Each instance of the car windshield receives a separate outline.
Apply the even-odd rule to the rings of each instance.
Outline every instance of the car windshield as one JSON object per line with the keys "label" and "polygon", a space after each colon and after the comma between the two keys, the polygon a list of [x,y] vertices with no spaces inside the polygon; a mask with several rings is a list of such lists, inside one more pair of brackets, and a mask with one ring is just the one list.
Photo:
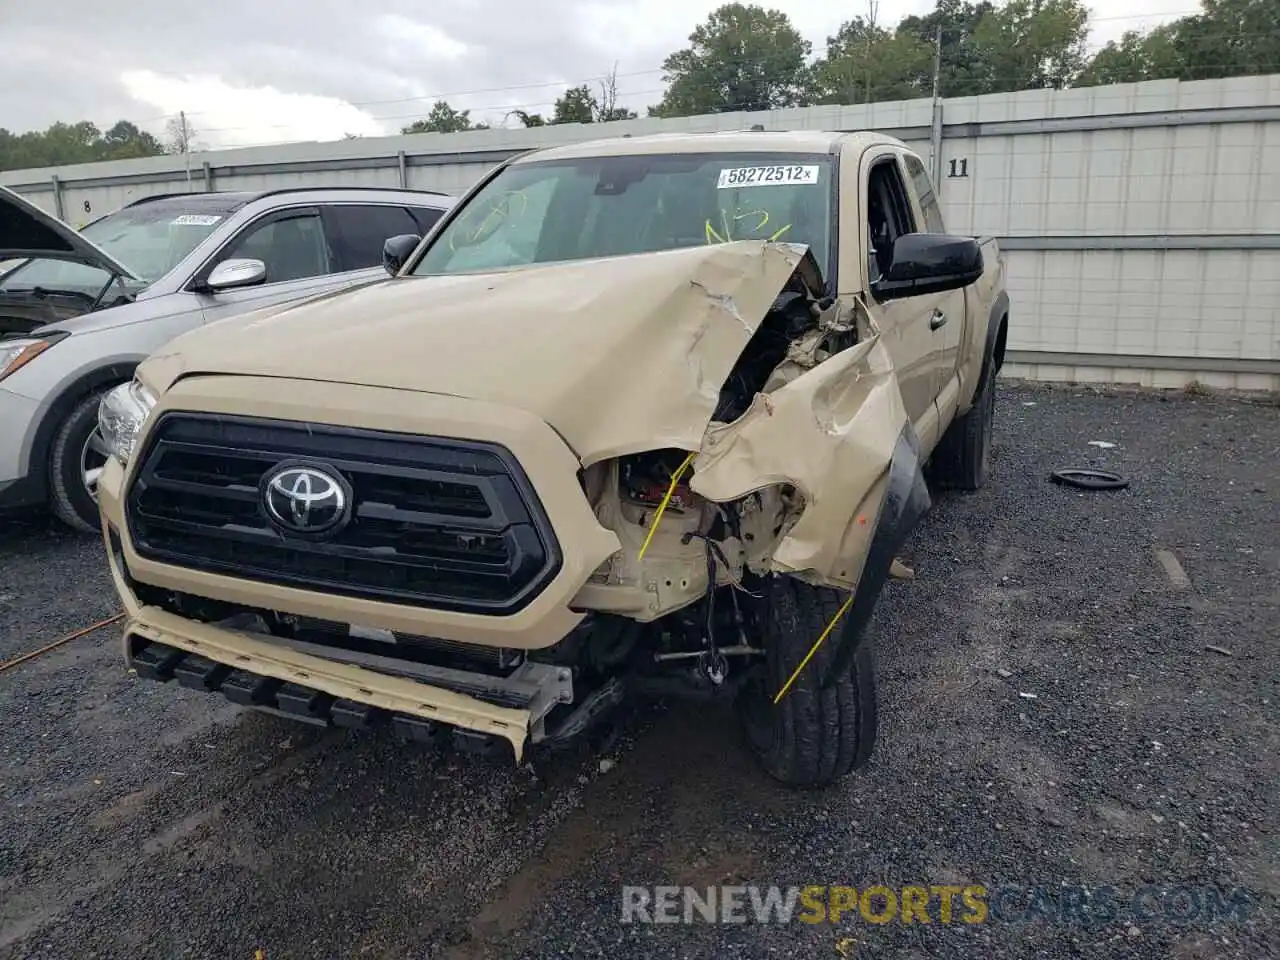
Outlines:
{"label": "car windshield", "polygon": [[827,267],[833,222],[830,215],[832,158],[828,155],[762,153],[740,154],[717,153],[613,156],[512,164],[480,190],[437,236],[413,273],[427,275],[488,271],[541,263],[633,254],[748,239],[762,239],[808,244],[819,264]]}
{"label": "car windshield", "polygon": [[[170,271],[225,219],[228,210],[179,201],[163,200],[122,209],[86,226],[79,232],[144,281],[154,282]],[[35,258],[0,279],[0,290],[13,293],[39,289],[96,295],[110,279],[106,271],[78,262]]]}

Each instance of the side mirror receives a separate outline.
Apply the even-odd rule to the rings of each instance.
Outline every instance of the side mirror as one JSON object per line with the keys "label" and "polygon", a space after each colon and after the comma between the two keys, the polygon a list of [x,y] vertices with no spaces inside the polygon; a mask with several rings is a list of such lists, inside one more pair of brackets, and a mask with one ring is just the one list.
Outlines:
{"label": "side mirror", "polygon": [[392,236],[384,242],[383,255],[383,265],[387,272],[395,277],[421,241],[421,236],[414,234]]}
{"label": "side mirror", "polygon": [[968,286],[981,278],[984,268],[981,244],[973,238],[923,233],[902,235],[894,243],[891,263],[885,274],[871,283],[871,293],[879,301],[943,292]]}
{"label": "side mirror", "polygon": [[217,292],[260,284],[266,279],[266,265],[262,260],[243,258],[226,259],[215,266],[202,286],[208,292]]}

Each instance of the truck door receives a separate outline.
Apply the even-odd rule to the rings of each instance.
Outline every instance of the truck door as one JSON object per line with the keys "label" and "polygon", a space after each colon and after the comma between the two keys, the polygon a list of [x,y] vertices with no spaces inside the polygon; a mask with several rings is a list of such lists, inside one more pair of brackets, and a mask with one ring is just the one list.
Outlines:
{"label": "truck door", "polygon": [[[945,343],[937,315],[944,310],[947,294],[921,295],[879,303],[869,293],[868,305],[880,327],[885,344],[893,360],[905,405],[925,450],[931,449],[937,438],[938,430],[935,400],[939,386],[939,371]],[[867,222],[867,291],[872,282],[887,270],[891,260],[894,242],[900,236],[918,231],[916,217],[904,177],[900,155],[891,148],[867,151],[862,160],[861,199]]]}
{"label": "truck door", "polygon": [[[940,335],[941,351],[937,356],[938,364],[936,372],[935,394],[938,399],[940,422],[944,426],[951,420],[957,405],[959,394],[959,381],[958,376],[962,345],[968,332],[966,327],[973,320],[966,315],[966,296],[963,288],[937,295],[940,317],[935,317],[934,323],[942,322],[936,333]],[[913,154],[906,153],[902,155],[909,180],[908,184],[917,208],[918,223],[925,232],[946,235],[946,229],[931,179],[920,159]]]}

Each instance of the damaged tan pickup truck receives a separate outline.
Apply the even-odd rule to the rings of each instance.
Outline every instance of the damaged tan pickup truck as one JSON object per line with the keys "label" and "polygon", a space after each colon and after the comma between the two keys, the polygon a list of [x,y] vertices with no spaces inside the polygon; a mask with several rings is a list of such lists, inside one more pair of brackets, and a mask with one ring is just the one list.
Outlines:
{"label": "damaged tan pickup truck", "polygon": [[1004,354],[1008,306],[996,242],[947,235],[922,161],[899,141],[873,133],[742,133],[616,138],[525,154],[493,170],[425,237],[392,237],[385,248],[391,279],[209,326],[172,342],[102,402],[101,429],[114,454],[98,488],[114,581],[126,605],[125,656],[140,676],[218,692],[239,703],[346,728],[385,725],[416,741],[450,740],[480,750],[556,746],[587,734],[631,695],[727,697],[737,705],[748,746],[771,775],[797,786],[829,783],[869,759],[876,733],[876,697],[868,620],[897,549],[930,502],[923,469],[941,484],[975,490],[988,474],[995,378]]}

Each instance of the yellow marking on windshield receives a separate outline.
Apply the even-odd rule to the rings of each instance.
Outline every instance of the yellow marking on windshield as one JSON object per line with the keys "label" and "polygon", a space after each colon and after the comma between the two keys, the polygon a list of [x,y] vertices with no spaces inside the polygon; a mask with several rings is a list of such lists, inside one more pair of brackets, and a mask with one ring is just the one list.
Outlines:
{"label": "yellow marking on windshield", "polygon": [[[770,214],[764,210],[755,210],[729,216],[723,208],[719,211],[723,234],[714,227],[710,218],[706,220],[704,225],[706,240],[708,244],[729,242],[733,240],[734,226],[751,217],[759,217],[758,221],[754,226],[748,228],[749,232],[755,233],[763,229],[769,222]],[[792,228],[790,224],[786,224],[769,236],[768,241],[774,241]]]}
{"label": "yellow marking on windshield", "polygon": [[[509,191],[494,199],[492,206],[476,226],[470,230],[470,234],[463,237],[468,245],[481,242],[482,237],[486,239],[503,222],[517,215],[521,216],[528,211],[528,197],[522,190]],[[452,252],[457,252],[456,243],[456,233],[463,230],[461,220],[459,220],[459,231],[450,230],[449,247]],[[510,208],[512,199],[518,199],[522,205],[518,214]],[[490,230],[491,221],[498,218]]]}

